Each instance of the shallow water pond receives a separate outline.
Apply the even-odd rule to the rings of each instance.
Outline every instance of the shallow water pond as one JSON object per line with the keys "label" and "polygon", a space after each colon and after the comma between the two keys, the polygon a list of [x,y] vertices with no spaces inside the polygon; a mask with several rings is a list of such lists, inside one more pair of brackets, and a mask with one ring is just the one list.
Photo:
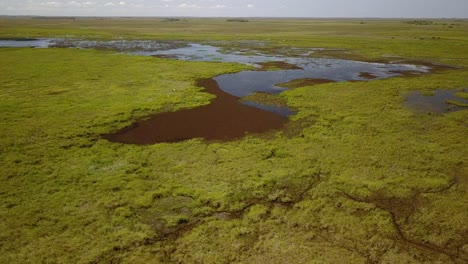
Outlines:
{"label": "shallow water pond", "polygon": [[[295,113],[286,107],[266,105],[250,101],[239,102],[239,99],[255,93],[270,93],[277,94],[287,90],[282,84],[297,80],[321,80],[315,84],[327,82],[362,81],[373,79],[380,79],[398,76],[406,72],[425,73],[430,71],[430,67],[426,66],[407,64],[394,64],[374,63],[336,59],[312,58],[307,57],[273,56],[265,54],[237,51],[228,53],[220,48],[201,44],[190,44],[186,47],[152,52],[146,51],[135,52],[134,54],[193,61],[234,62],[253,65],[262,70],[266,64],[281,67],[272,71],[253,70],[221,75],[214,78],[213,88],[209,89],[205,86],[205,90],[212,93],[219,88],[223,91],[216,91],[217,98],[210,105],[172,113],[158,114],[146,121],[139,122],[133,127],[122,130],[112,135],[109,139],[113,141],[144,144],[145,143],[170,142],[199,137],[210,140],[230,140],[242,137],[247,134],[267,132],[272,129],[280,129],[288,122],[287,116]],[[183,120],[191,120],[189,124]],[[169,127],[174,130],[168,132]],[[247,114],[246,109],[251,109]],[[303,82],[311,84],[315,82]]]}
{"label": "shallow water pond", "polygon": [[299,56],[295,57],[278,55],[274,56],[257,53],[254,55],[247,51],[235,51],[228,53],[221,48],[208,45],[196,44],[192,43],[185,47],[174,49],[154,51],[143,51],[135,52],[132,54],[155,56],[182,60],[197,61],[235,62],[254,66],[261,68],[263,63],[280,62],[289,65],[295,66],[295,69],[279,69],[271,71],[243,71],[238,73],[221,75],[214,78],[217,82],[222,90],[237,97],[244,97],[256,92],[275,93],[279,93],[287,89],[278,85],[278,84],[300,79],[325,79],[336,82],[349,81],[363,81],[371,79],[382,79],[396,76],[400,76],[405,72],[426,73],[430,71],[430,67],[426,66],[400,63],[391,64],[381,63],[375,63],[337,59],[315,58],[306,57]]}
{"label": "shallow water pond", "polygon": [[[434,91],[425,92],[417,91],[413,91],[409,93],[405,96],[406,100],[405,105],[417,113],[423,114],[428,113],[443,113],[455,111],[463,110],[468,108],[468,100],[457,96],[460,91],[448,90],[436,90]],[[467,89],[462,92],[467,92]]]}
{"label": "shallow water pond", "polygon": [[[42,48],[53,47],[110,49],[135,55],[160,57],[191,61],[232,62],[256,66],[257,70],[253,70],[221,75],[209,80],[203,80],[198,83],[207,91],[218,96],[210,105],[175,112],[157,114],[145,120],[105,137],[111,141],[140,144],[150,144],[160,142],[173,142],[196,138],[202,138],[214,140],[232,140],[253,133],[261,133],[274,129],[280,129],[287,123],[288,117],[295,112],[283,106],[273,106],[239,99],[255,93],[264,93],[277,94],[287,90],[284,84],[293,83],[315,84],[309,80],[320,80],[328,82],[365,81],[405,75],[405,73],[417,74],[426,73],[431,70],[431,66],[400,63],[376,63],[339,59],[317,58],[309,57],[316,49],[312,48],[309,50],[301,49],[301,53],[288,51],[295,49],[285,47],[282,54],[273,55],[260,53],[245,47],[239,50],[222,48],[204,44],[180,42],[173,42],[150,40],[126,40],[96,41],[65,39],[35,39],[22,41],[8,40],[0,40],[0,47],[38,47]],[[283,54],[298,54],[293,56]]]}
{"label": "shallow water pond", "polygon": [[144,51],[153,51],[171,49],[187,46],[187,43],[183,42],[171,41],[141,40],[111,40],[107,41],[91,40],[62,39],[58,38],[49,38],[27,39],[13,39],[0,39],[0,47],[20,47],[43,48],[71,48],[94,49],[106,49],[125,52]]}
{"label": "shallow water pond", "polygon": [[46,48],[50,47],[51,43],[51,39],[0,39],[0,47],[20,47],[41,48]]}

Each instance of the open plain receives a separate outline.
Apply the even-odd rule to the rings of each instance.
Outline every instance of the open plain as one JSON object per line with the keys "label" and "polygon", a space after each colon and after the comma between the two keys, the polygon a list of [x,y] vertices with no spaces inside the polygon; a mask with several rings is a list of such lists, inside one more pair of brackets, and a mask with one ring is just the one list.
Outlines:
{"label": "open plain", "polygon": [[[218,47],[222,53],[250,56],[283,56],[320,61],[339,60],[367,62],[382,66],[391,63],[429,67],[428,71],[394,72],[382,79],[369,72],[358,72],[349,80],[336,80],[303,78],[280,84],[284,89],[277,93],[255,92],[247,96],[252,103],[288,107],[294,114],[283,116],[251,109],[239,114],[260,116],[252,122],[262,123],[264,116],[276,122],[274,128],[223,138],[181,137],[149,143],[145,141],[119,142],[110,136],[155,116],[160,119],[214,104],[223,98],[235,107],[245,109],[246,105],[237,102],[234,96],[204,90],[201,83],[221,75],[260,70],[254,65],[220,61],[178,60],[169,56],[139,56],[112,46],[31,48],[25,47],[0,47],[0,263],[468,263],[468,111],[468,20],[314,19],[249,19],[245,21],[217,18],[106,18],[0,17],[0,40],[41,39],[83,40],[104,43],[111,41],[154,41],[178,46],[193,43]],[[268,61],[260,71],[298,71],[294,65]],[[419,108],[425,98],[441,96],[442,109]],[[179,118],[176,123],[184,123],[185,116]]]}

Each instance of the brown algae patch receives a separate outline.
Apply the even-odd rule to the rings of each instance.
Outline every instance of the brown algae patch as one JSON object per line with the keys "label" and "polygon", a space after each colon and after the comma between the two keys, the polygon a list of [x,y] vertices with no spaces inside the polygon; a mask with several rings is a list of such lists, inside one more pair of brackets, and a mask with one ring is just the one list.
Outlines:
{"label": "brown algae patch", "polygon": [[327,79],[311,78],[301,78],[303,79],[298,79],[290,81],[291,82],[279,83],[275,85],[278,86],[291,89],[308,86],[311,86],[321,84],[337,82],[332,80]]}
{"label": "brown algae patch", "polygon": [[359,72],[359,77],[367,79],[374,79],[378,77],[372,74],[373,73],[365,72],[361,72],[360,74]]}
{"label": "brown algae patch", "polygon": [[226,141],[238,139],[248,134],[264,133],[273,130],[282,128],[289,120],[288,118],[274,113],[240,103],[239,98],[222,91],[215,80],[211,79],[203,79],[198,81],[197,85],[205,88],[204,91],[216,95],[216,97],[210,104],[190,109],[155,114],[148,119],[139,121],[132,125],[119,131],[104,136],[105,139],[115,142],[134,144],[150,144],[166,142],[178,142],[195,138],[202,138],[208,140],[221,140]]}

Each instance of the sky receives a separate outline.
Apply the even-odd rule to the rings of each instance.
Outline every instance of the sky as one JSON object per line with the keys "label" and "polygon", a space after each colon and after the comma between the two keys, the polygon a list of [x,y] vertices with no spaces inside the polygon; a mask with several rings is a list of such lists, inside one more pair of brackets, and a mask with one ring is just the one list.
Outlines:
{"label": "sky", "polygon": [[394,18],[468,18],[468,0],[0,0],[0,15],[32,15],[55,16],[181,16],[206,17],[371,17]]}

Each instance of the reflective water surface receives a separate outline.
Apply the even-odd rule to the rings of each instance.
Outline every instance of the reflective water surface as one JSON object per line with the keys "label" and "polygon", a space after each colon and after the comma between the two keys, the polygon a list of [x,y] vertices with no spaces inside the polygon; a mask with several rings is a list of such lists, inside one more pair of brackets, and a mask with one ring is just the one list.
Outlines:
{"label": "reflective water surface", "polygon": [[[406,95],[406,100],[405,105],[414,111],[414,112],[423,114],[426,113],[442,113],[467,109],[468,104],[468,100],[461,98],[456,95],[459,91],[449,90],[437,90],[428,92],[428,94],[424,94],[420,91],[413,91]],[[467,92],[468,90],[463,90]]]}
{"label": "reflective water surface", "polygon": [[[301,53],[288,53],[295,48],[284,47],[284,53],[275,55],[265,54],[244,48],[239,50],[222,48],[204,44],[175,41],[137,40],[122,40],[98,41],[63,39],[2,39],[0,43],[0,47],[68,48],[82,48],[109,49],[134,55],[159,57],[191,61],[230,62],[252,65],[258,69],[217,76],[208,80],[200,80],[198,84],[208,92],[218,96],[209,105],[173,112],[156,114],[150,118],[136,123],[131,126],[104,137],[111,141],[138,144],[149,144],[161,142],[175,142],[195,138],[202,138],[212,140],[230,140],[242,137],[247,134],[260,133],[282,128],[288,121],[288,116],[293,115],[294,111],[285,107],[266,105],[249,101],[239,102],[241,98],[257,92],[277,94],[288,89],[279,85],[293,81],[310,85],[328,82],[366,81],[397,76],[414,75],[430,72],[432,66],[403,63],[376,63],[338,59],[309,57],[318,49],[301,49]],[[448,92],[437,91],[433,97],[422,99],[416,94],[407,95],[407,103],[411,105],[430,105],[436,109],[438,105],[445,104],[440,102],[439,97],[449,98]],[[264,70],[267,65],[276,69],[271,71]]]}

